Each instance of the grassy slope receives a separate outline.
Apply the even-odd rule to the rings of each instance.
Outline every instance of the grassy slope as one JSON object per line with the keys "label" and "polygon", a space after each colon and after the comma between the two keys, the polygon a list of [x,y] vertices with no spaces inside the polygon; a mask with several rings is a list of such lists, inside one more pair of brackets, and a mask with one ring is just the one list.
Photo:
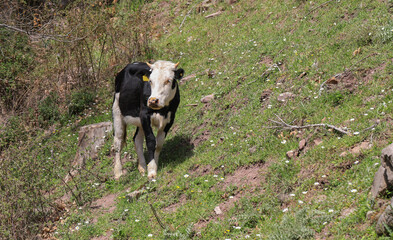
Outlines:
{"label": "grassy slope", "polygon": [[[195,5],[187,5],[184,0],[172,4],[173,20],[166,28],[169,32],[154,42],[157,52],[155,58],[180,61],[187,74],[197,74],[181,86],[182,101],[175,125],[165,144],[157,182],[148,183],[149,192],[136,201],[128,202],[123,196],[143,185],[147,179],[139,176],[134,163],[127,164],[130,173],[118,182],[108,180],[96,191],[88,190],[93,198],[111,193],[117,193],[117,208],[113,212],[100,215],[88,208],[70,214],[64,224],[58,224],[58,237],[79,239],[111,234],[117,239],[143,239],[152,233],[154,239],[173,238],[218,239],[251,237],[266,239],[330,238],[367,239],[377,238],[373,230],[372,221],[366,220],[366,212],[372,209],[373,203],[368,196],[380,150],[391,142],[391,100],[393,64],[392,47],[393,26],[387,3],[375,1],[332,1],[318,8],[324,1],[307,2],[299,1],[242,1],[230,5],[225,2],[210,7],[205,14],[192,11],[178,31],[186,13]],[[288,123],[302,124],[323,122],[350,129],[351,133],[359,131],[358,135],[342,135],[324,128],[287,131],[263,128],[274,124],[269,119],[277,120],[276,114]],[[256,186],[239,186],[225,182],[242,166],[260,168],[262,176]],[[318,94],[321,83],[346,69],[351,72],[351,90],[334,86],[331,90]],[[300,140],[308,137],[308,151],[295,159],[286,160],[286,151],[296,149]],[[109,140],[103,151],[99,175],[111,174],[111,157],[107,155],[111,143]],[[358,155],[338,156],[364,140],[372,141],[372,147]],[[163,231],[157,223],[148,203],[152,203],[168,231]],[[231,202],[220,217],[215,217],[214,208],[226,202]],[[277,102],[277,96],[284,92],[291,92],[296,95],[285,102]],[[200,98],[213,92],[216,98],[207,105],[200,103]],[[374,123],[378,118],[382,122],[372,131],[360,132]],[[204,16],[222,9],[224,13],[208,20]],[[268,100],[261,102],[259,97],[267,90],[272,90]],[[111,119],[106,115],[89,119],[86,123]],[[159,11],[162,3],[148,4],[155,11]],[[131,143],[126,147],[132,156],[136,156]],[[191,144],[203,137],[207,138],[193,148]],[[215,73],[211,78],[204,72],[209,69]],[[323,140],[321,145],[313,144],[315,139]],[[353,56],[353,52],[360,47],[360,54]],[[70,231],[80,224],[79,231]],[[279,64],[277,68],[268,69],[274,64]],[[229,196],[235,196],[236,201],[230,200]],[[352,211],[348,216],[340,216]]]}

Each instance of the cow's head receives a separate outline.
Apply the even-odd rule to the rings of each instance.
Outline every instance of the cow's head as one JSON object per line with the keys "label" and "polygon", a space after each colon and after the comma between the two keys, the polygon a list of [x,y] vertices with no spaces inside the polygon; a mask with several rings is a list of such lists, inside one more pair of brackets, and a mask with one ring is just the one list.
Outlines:
{"label": "cow's head", "polygon": [[153,64],[146,63],[151,69],[151,73],[149,77],[149,81],[151,88],[151,94],[149,98],[147,103],[148,107],[157,110],[169,105],[170,101],[174,98],[177,90],[177,83],[176,81],[181,79],[184,73],[184,69],[176,69],[179,63],[175,64],[171,62],[167,61],[158,61]]}

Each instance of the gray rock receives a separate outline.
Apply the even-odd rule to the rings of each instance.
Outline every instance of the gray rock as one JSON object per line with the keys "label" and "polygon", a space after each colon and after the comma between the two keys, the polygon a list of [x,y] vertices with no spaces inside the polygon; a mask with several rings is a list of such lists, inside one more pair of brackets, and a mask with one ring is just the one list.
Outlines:
{"label": "gray rock", "polygon": [[72,165],[74,169],[66,176],[65,181],[69,181],[71,176],[77,174],[77,169],[83,168],[87,159],[91,159],[93,160],[98,158],[98,153],[100,149],[105,143],[106,139],[112,130],[112,122],[102,122],[99,123],[88,125],[81,127],[79,133],[78,149]]}
{"label": "gray rock", "polygon": [[214,101],[214,94],[210,94],[212,95],[208,95],[202,98],[201,101],[203,103],[208,103],[212,101],[213,99]]}
{"label": "gray rock", "polygon": [[387,182],[385,179],[385,175],[386,169],[382,166],[380,166],[374,177],[373,184],[372,182],[371,194],[373,198],[375,198],[386,192],[387,188]]}
{"label": "gray rock", "polygon": [[389,235],[389,230],[390,232],[393,228],[393,207],[392,209],[393,198],[392,200],[385,210],[379,218],[377,223],[376,226],[376,233],[379,235]]}
{"label": "gray rock", "polygon": [[386,167],[384,168],[389,168],[393,170],[393,143],[391,144],[382,150],[382,166]]}

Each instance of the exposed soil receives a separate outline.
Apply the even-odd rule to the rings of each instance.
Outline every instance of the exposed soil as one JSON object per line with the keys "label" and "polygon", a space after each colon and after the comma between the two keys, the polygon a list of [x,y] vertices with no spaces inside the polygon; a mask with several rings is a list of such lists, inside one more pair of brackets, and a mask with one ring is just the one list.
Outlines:
{"label": "exposed soil", "polygon": [[[116,208],[116,199],[117,195],[115,194],[110,194],[98,199],[91,204],[91,208],[95,209],[93,210],[94,214],[92,214],[96,217],[91,221],[94,223],[96,223],[98,219],[99,215],[101,214],[110,213],[114,212],[114,211]],[[101,213],[99,214],[96,213]]]}
{"label": "exposed soil", "polygon": [[[210,222],[218,219],[225,216],[227,211],[231,209],[237,201],[247,195],[251,195],[255,193],[260,194],[259,188],[265,180],[265,174],[269,164],[262,163],[258,163],[253,165],[241,167],[236,170],[232,175],[226,176],[224,181],[213,188],[212,190],[223,189],[230,187],[236,186],[235,192],[231,196],[227,196],[225,193],[222,197],[226,200],[218,205],[218,208],[223,212],[218,215],[216,211],[212,211],[212,215],[207,219],[202,219],[194,225],[194,228],[197,232],[206,227]],[[197,167],[195,171],[199,171],[200,167]],[[206,169],[201,168],[203,173]],[[210,172],[210,169],[206,170]]]}
{"label": "exposed soil", "polygon": [[181,195],[178,202],[177,202],[166,207],[162,209],[164,212],[171,213],[175,212],[177,209],[186,203],[186,197],[185,195]]}

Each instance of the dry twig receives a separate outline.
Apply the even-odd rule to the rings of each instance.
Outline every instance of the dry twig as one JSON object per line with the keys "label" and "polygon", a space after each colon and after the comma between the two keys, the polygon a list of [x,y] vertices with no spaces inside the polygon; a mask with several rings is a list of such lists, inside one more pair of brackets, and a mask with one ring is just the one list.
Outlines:
{"label": "dry twig", "polygon": [[276,126],[271,126],[266,128],[281,128],[285,130],[301,129],[317,127],[325,127],[333,129],[343,134],[350,135],[351,133],[344,130],[340,128],[330,124],[318,123],[320,124],[312,124],[300,126],[296,125],[291,125],[287,123],[283,120],[277,115],[276,116],[279,120],[280,121],[272,120],[270,118],[270,121],[277,124]]}

